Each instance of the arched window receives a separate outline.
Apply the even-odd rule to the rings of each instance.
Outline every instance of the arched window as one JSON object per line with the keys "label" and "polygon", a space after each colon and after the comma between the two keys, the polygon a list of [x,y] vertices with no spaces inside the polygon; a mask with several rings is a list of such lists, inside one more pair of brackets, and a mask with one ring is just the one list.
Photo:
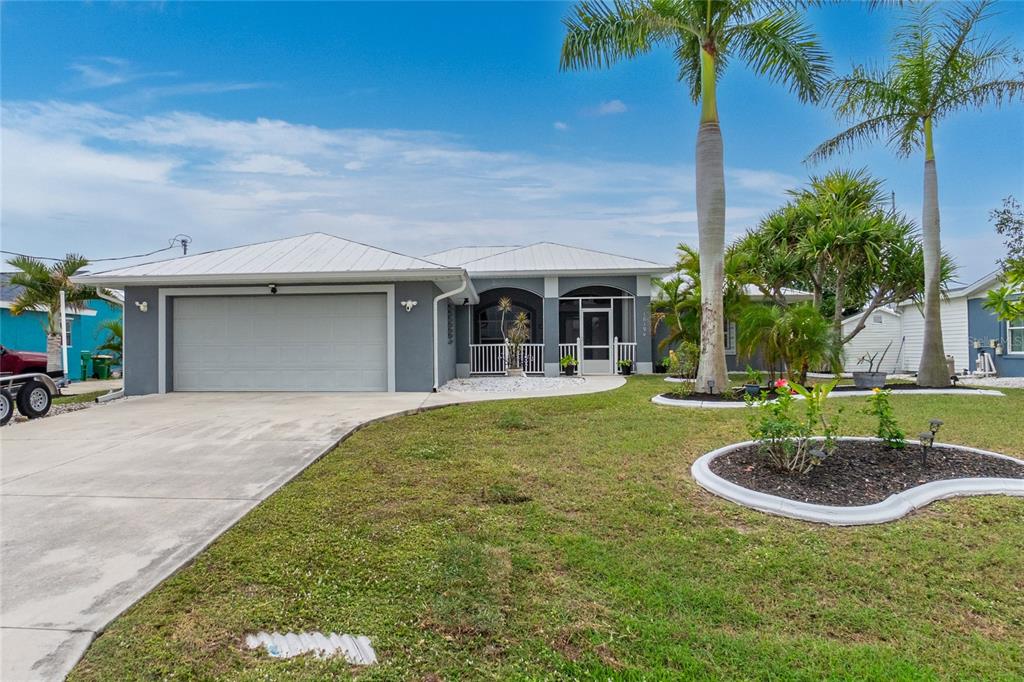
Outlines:
{"label": "arched window", "polygon": [[592,336],[596,344],[609,343],[613,337],[622,342],[631,342],[635,340],[635,297],[628,292],[614,287],[599,285],[593,285],[574,289],[560,297],[559,306],[559,343],[573,343],[581,335],[588,344]]}
{"label": "arched window", "polygon": [[[500,343],[504,341],[505,333],[520,312],[525,313],[530,324],[530,343],[543,343],[543,299],[535,294],[519,289],[502,288],[488,291],[480,294],[480,302],[474,307],[473,343]],[[504,297],[512,299],[512,308],[504,314],[505,330],[501,328],[502,313],[497,302]]]}

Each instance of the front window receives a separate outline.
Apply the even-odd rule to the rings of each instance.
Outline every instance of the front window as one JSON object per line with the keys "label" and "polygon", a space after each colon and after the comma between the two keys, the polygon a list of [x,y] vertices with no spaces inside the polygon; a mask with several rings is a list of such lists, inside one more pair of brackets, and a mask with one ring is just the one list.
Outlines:
{"label": "front window", "polygon": [[[481,294],[479,304],[475,306],[473,317],[473,343],[481,344],[502,343],[505,337],[505,333],[510,327],[519,313],[525,313],[530,325],[530,343],[540,343],[543,339],[541,298],[528,292],[515,289],[496,289]],[[502,326],[502,312],[499,306],[499,299],[507,297],[512,300],[512,308],[504,313],[504,330]]]}
{"label": "front window", "polygon": [[1020,353],[1024,354],[1024,316],[1008,322],[1008,329],[1009,351],[1012,353]]}
{"label": "front window", "polygon": [[725,352],[728,354],[736,354],[736,323],[732,321],[726,320],[724,325],[725,345]]}

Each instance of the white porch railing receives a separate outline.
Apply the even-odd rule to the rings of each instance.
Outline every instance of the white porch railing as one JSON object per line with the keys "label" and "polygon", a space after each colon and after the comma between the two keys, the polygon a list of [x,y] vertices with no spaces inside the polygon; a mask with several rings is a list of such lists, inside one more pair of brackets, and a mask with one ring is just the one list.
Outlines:
{"label": "white porch railing", "polygon": [[[503,374],[507,371],[508,347],[503,343],[494,343],[490,344],[470,344],[470,374]],[[530,343],[520,345],[522,367],[526,373],[537,374],[544,374],[543,343]]]}
{"label": "white porch railing", "polygon": [[613,367],[614,371],[618,371],[618,365],[619,361],[626,360],[633,363],[635,369],[636,359],[636,350],[637,344],[634,342],[620,342],[617,338],[613,338]]}
{"label": "white porch railing", "polygon": [[571,356],[576,362],[578,365],[580,357],[578,356],[577,343],[559,343],[559,363],[565,356]]}
{"label": "white porch railing", "polygon": [[528,344],[522,344],[520,348],[522,364],[522,367],[526,373],[544,373],[543,343],[532,343]]}
{"label": "white porch railing", "polygon": [[470,344],[470,374],[503,374],[506,369],[506,347],[504,343],[494,343],[490,344]]}

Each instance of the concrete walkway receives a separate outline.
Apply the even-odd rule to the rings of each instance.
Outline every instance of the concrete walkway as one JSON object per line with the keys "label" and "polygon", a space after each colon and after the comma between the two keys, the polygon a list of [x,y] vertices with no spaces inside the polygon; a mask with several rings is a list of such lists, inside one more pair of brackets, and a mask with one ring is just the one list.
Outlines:
{"label": "concrete walkway", "polygon": [[[242,516],[361,425],[387,416],[455,403],[534,396],[490,393],[174,394],[126,399],[97,410],[85,410],[4,427],[0,433],[0,529],[2,542],[0,574],[0,678],[6,681],[63,679],[93,639],[113,619],[201,551]],[[592,377],[582,385],[566,386],[570,394],[608,390],[623,385],[620,377]],[[560,394],[545,390],[544,397]]]}
{"label": "concrete walkway", "polygon": [[75,381],[61,389],[61,395],[67,396],[74,395],[80,395],[93,392],[104,391],[108,392],[121,389],[123,383],[121,379],[108,379],[104,380]]}

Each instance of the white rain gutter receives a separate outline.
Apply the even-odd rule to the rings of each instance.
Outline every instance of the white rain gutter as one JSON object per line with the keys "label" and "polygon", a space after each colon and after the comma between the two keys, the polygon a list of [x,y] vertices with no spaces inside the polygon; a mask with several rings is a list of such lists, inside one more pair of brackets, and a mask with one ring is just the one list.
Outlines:
{"label": "white rain gutter", "polygon": [[[121,366],[122,388],[116,391],[111,392],[96,398],[96,402],[103,403],[120,398],[124,397],[124,378],[125,374],[124,353],[125,338],[122,334],[122,361]],[[99,297],[121,308],[122,310],[122,326],[124,323],[124,302],[112,296],[107,294],[105,289],[101,287],[97,287],[96,292]]]}
{"label": "white rain gutter", "polygon": [[468,274],[463,270],[460,276],[462,281],[461,286],[451,292],[443,293],[433,299],[433,341],[434,347],[433,370],[433,386],[432,391],[436,392],[439,387],[439,345],[438,322],[438,313],[437,308],[440,301],[453,297],[466,291],[469,287],[470,282]]}

